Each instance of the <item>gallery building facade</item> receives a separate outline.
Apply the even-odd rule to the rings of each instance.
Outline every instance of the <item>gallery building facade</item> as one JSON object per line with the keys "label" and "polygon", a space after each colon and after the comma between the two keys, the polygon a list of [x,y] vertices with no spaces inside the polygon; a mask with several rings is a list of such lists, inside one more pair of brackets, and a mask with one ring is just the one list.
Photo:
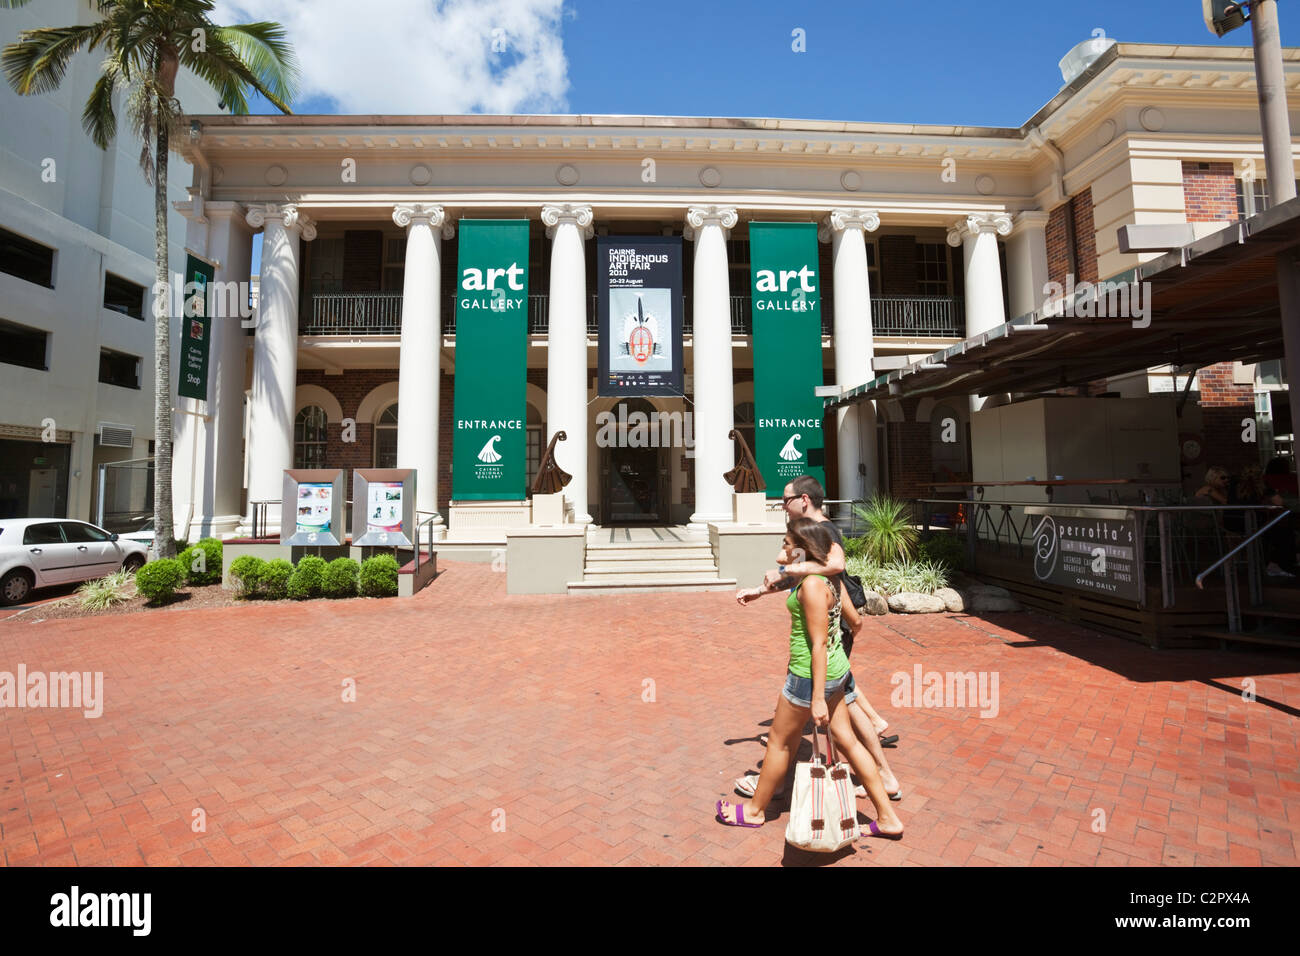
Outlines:
{"label": "gallery building facade", "polygon": [[[837,499],[861,498],[881,488],[903,496],[925,495],[933,482],[970,479],[970,410],[1009,396],[886,401],[841,408],[821,421],[818,440],[774,438],[777,421],[808,422],[772,404],[778,390],[822,405],[815,393],[847,389],[1042,307],[1047,284],[1106,280],[1151,257],[1120,253],[1115,231],[1124,224],[1193,223],[1200,236],[1267,204],[1250,48],[1104,44],[1049,102],[1018,129],[819,121],[621,116],[195,116],[183,152],[196,170],[189,201],[177,205],[188,222],[185,249],[230,290],[258,276],[258,306],[251,319],[215,312],[201,332],[206,367],[198,398],[178,397],[173,482],[178,537],[245,532],[260,507],[274,528],[284,468],[416,468],[418,511],[455,537],[476,538],[527,521],[527,489],[551,437],[563,430],[554,461],[570,476],[565,499],[576,522],[672,524],[730,521],[734,428],[759,457],[769,496],[779,497],[782,473],[764,459],[802,455]],[[642,319],[609,315],[613,248],[626,257],[657,238],[679,251],[681,284],[667,343],[680,348],[674,389],[618,387],[601,354],[660,354]],[[1199,435],[1204,461],[1240,465],[1239,421],[1256,413],[1256,369],[1229,364],[1200,371],[1184,425]],[[506,494],[476,494],[469,474],[501,449],[469,425],[482,418],[462,396],[507,393],[515,410],[486,425],[519,433]],[[494,296],[479,245],[492,222],[509,228],[514,250],[499,267],[500,307],[514,318],[497,344],[481,333],[470,357],[471,291]],[[1060,393],[1145,395],[1187,385],[1166,367],[1108,382],[1060,381]],[[779,325],[761,300],[774,282],[819,323],[790,314],[790,356],[812,344],[813,366],[793,360],[783,378]],[[788,263],[767,262],[768,239],[788,225],[800,244]],[[1300,84],[1300,50],[1285,50],[1289,90]],[[191,325],[177,320],[173,354],[181,357]],[[663,423],[649,441],[638,422]]]}

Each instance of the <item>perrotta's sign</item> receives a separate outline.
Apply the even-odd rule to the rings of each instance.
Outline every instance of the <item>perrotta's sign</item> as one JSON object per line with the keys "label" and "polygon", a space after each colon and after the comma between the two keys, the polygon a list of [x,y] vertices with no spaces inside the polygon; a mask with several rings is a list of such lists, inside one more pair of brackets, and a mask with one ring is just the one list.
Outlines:
{"label": "perrotta's sign", "polygon": [[1140,598],[1139,552],[1135,517],[1130,513],[1114,509],[1093,512],[1065,507],[1036,506],[1024,509],[1037,520],[1033,535],[1033,567],[1035,579],[1045,583],[1137,602]]}

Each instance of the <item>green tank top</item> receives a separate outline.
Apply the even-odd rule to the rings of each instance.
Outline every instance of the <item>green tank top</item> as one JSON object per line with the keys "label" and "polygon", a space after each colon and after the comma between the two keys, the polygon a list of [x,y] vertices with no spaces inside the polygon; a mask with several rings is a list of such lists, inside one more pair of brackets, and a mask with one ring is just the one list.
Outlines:
{"label": "green tank top", "polygon": [[[791,591],[786,603],[791,616],[790,652],[788,670],[797,676],[812,679],[811,643],[808,636],[805,615],[799,600],[799,587]],[[822,575],[809,575],[803,581],[817,580],[835,592],[834,605],[828,609],[827,658],[826,681],[838,679],[849,671],[850,665],[841,642],[840,619],[840,595]]]}

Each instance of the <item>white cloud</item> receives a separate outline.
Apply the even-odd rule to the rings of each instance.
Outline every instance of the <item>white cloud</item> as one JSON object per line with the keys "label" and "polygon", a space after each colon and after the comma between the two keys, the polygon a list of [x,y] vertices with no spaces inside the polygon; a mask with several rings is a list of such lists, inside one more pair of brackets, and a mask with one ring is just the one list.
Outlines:
{"label": "white cloud", "polygon": [[[567,68],[561,33],[564,0],[360,0],[259,0],[252,8],[238,1],[218,0],[212,19],[222,24],[268,19],[283,24],[298,57],[302,81],[299,101],[324,95],[334,101],[338,112],[396,114],[566,112]],[[494,39],[504,42],[505,50],[493,51]]]}

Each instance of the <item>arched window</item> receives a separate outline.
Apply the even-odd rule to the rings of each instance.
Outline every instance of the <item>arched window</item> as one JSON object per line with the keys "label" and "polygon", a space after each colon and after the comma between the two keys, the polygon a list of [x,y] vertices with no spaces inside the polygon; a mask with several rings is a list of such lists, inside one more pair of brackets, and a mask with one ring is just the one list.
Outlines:
{"label": "arched window", "polygon": [[379,468],[397,468],[397,433],[399,408],[397,402],[385,407],[376,420],[374,430],[374,467]]}
{"label": "arched window", "polygon": [[303,408],[295,417],[294,440],[294,468],[324,468],[326,457],[326,440],[327,420],[325,410],[315,405]]}

